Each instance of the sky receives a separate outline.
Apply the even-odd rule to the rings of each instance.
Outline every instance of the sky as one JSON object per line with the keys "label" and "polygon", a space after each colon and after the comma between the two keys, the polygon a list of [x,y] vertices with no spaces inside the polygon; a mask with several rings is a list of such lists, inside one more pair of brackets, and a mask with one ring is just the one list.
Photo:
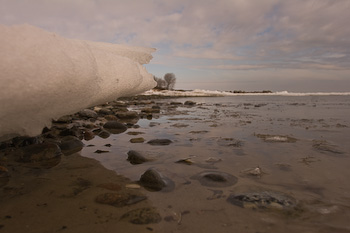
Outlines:
{"label": "sky", "polygon": [[174,73],[177,79],[175,89],[239,90],[250,91],[263,90],[301,92],[350,92],[350,0],[0,0],[0,23],[5,25],[30,24],[69,38],[150,47],[157,49],[150,64],[145,65],[148,71],[158,77],[162,77],[167,73]]}

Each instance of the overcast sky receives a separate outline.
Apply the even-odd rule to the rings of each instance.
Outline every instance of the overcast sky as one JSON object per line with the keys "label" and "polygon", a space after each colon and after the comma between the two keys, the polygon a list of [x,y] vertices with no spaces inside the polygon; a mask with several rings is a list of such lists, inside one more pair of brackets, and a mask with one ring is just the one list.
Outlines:
{"label": "overcast sky", "polygon": [[0,0],[0,23],[8,25],[27,23],[56,33],[64,37],[151,47],[157,48],[157,52],[153,54],[154,58],[146,67],[149,72],[159,77],[163,77],[165,73],[172,72],[177,76],[177,88],[185,89],[236,90],[262,90],[308,92],[350,91],[350,0]]}

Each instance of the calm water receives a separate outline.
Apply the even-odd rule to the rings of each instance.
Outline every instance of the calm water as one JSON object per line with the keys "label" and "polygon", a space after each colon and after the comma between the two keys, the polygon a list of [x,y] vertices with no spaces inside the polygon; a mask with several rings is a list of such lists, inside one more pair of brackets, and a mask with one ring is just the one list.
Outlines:
{"label": "calm water", "polygon": [[[350,232],[350,181],[350,155],[350,96],[235,96],[231,97],[201,97],[166,100],[156,100],[154,105],[158,105],[162,108],[159,117],[150,120],[142,119],[136,123],[141,127],[128,129],[125,133],[112,136],[106,139],[98,138],[85,142],[94,146],[84,148],[81,155],[98,159],[105,167],[136,181],[148,168],[153,167],[175,182],[175,189],[171,192],[154,192],[144,191],[163,216],[175,215],[179,221],[163,221],[154,229],[160,232],[323,232]],[[277,211],[244,209],[225,201],[230,194],[252,189],[273,190],[288,194],[297,200],[303,210],[291,217]],[[238,183],[230,187],[214,188],[203,186],[191,177],[203,171],[218,171],[228,173],[238,178]],[[137,150],[153,161],[139,165],[131,165],[126,159],[128,150]],[[146,142],[157,137],[170,139],[174,142],[167,146],[152,146]],[[192,107],[181,106],[174,108],[168,103],[174,101],[183,103],[189,100],[196,101],[196,105]],[[146,143],[130,143],[130,138],[142,137]],[[258,167],[262,173],[258,176],[251,175],[249,171]],[[175,162],[182,159],[188,159],[194,163],[190,165]],[[98,149],[111,151],[101,154],[92,153]],[[133,137],[127,132],[141,132],[144,133]],[[141,106],[136,106],[129,109],[139,111]],[[293,138],[297,141],[286,142],[286,138]],[[179,219],[180,213],[187,213]],[[103,146],[110,143],[111,147]]]}

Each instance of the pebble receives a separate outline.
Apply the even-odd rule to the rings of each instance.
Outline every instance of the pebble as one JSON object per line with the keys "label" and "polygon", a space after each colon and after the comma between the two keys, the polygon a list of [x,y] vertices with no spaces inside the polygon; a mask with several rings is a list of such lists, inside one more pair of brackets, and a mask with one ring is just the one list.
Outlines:
{"label": "pebble", "polygon": [[136,151],[132,150],[131,150],[126,154],[128,154],[128,158],[127,159],[130,163],[134,165],[137,164],[141,164],[148,161],[148,159],[147,159],[140,153]]}
{"label": "pebble", "polygon": [[94,111],[89,109],[85,109],[79,112],[78,113],[79,116],[83,118],[92,118],[96,119],[98,116],[98,114]]}
{"label": "pebble", "polygon": [[133,143],[142,143],[146,140],[144,138],[140,137],[138,138],[134,138],[130,139],[130,142]]}
{"label": "pebble", "polygon": [[125,132],[127,129],[127,127],[123,124],[116,121],[110,121],[106,122],[103,126],[103,128],[104,128],[110,132],[110,133],[115,134],[119,134]]}
{"label": "pebble", "polygon": [[216,171],[205,171],[191,177],[191,179],[197,180],[199,181],[201,185],[209,187],[228,187],[233,185],[237,183],[238,179],[238,178],[230,174],[222,172]]}
{"label": "pebble", "polygon": [[147,142],[147,143],[151,145],[168,145],[172,143],[172,141],[168,139],[154,139]]}
{"label": "pebble", "polygon": [[165,177],[153,168],[150,168],[142,175],[139,181],[140,185],[151,191],[158,191],[162,190],[165,191],[169,191],[173,190],[174,186],[174,183],[169,179]]}
{"label": "pebble", "polygon": [[131,223],[136,224],[140,224],[145,225],[143,224],[159,223],[162,219],[156,208],[149,208],[145,207],[147,208],[143,208],[132,210],[124,214],[121,218],[121,220],[125,220]]}
{"label": "pebble", "polygon": [[77,137],[71,136],[65,136],[67,137],[63,137],[59,146],[61,150],[64,155],[70,155],[77,152],[81,151],[84,146],[84,142],[83,144]]}

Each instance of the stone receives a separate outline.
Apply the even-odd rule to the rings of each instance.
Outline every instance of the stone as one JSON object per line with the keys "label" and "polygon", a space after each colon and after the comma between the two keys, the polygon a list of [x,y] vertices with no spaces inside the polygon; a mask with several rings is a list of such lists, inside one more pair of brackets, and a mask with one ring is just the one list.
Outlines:
{"label": "stone", "polygon": [[155,108],[157,109],[151,108],[143,108],[142,107],[141,112],[149,114],[150,113],[160,113],[160,109]]}
{"label": "stone", "polygon": [[130,139],[130,142],[133,143],[142,143],[146,140],[144,138],[140,137],[138,138],[134,138]]}
{"label": "stone", "polygon": [[150,168],[142,175],[139,181],[140,185],[146,188],[147,190],[152,191],[169,191],[173,190],[174,186],[174,183],[169,179],[165,177],[160,173],[154,169],[152,168]]}
{"label": "stone", "polygon": [[125,132],[127,129],[127,127],[123,124],[116,121],[109,121],[107,122],[102,126],[106,129],[106,130],[113,134],[119,134]]}
{"label": "stone", "polygon": [[61,150],[64,155],[70,155],[77,152],[81,151],[84,146],[84,143],[80,141],[77,137],[71,136],[66,136],[61,139],[61,143],[59,143],[59,146]]}
{"label": "stone", "polygon": [[128,154],[128,158],[127,159],[130,163],[134,165],[137,164],[141,164],[148,161],[148,159],[147,159],[140,153],[136,151],[132,150],[131,150],[126,154]]}
{"label": "stone", "polygon": [[243,193],[231,194],[227,199],[228,202],[232,204],[243,208],[262,209],[276,209],[280,210],[287,209],[291,209],[295,207],[297,203],[295,199],[283,193],[267,190],[263,191],[249,192]]}
{"label": "stone", "polygon": [[222,172],[216,171],[205,171],[191,177],[191,179],[193,179],[198,180],[201,184],[201,185],[209,187],[228,187],[233,185],[237,183],[238,179],[238,178],[230,174]]}
{"label": "stone", "polygon": [[168,139],[154,139],[147,142],[147,143],[151,145],[162,145],[162,146],[164,145],[168,145],[172,143],[172,141]]}
{"label": "stone", "polygon": [[141,225],[155,223],[159,223],[162,219],[156,208],[149,208],[145,207],[147,208],[143,208],[132,210],[124,214],[121,218],[121,220],[124,220],[134,224],[139,224]]}
{"label": "stone", "polygon": [[98,110],[98,113],[102,115],[112,115],[113,113],[114,112],[107,108],[102,108]]}
{"label": "stone", "polygon": [[22,163],[24,166],[38,168],[50,168],[55,166],[61,161],[61,157],[62,153],[60,148],[57,144],[46,142],[45,143],[29,145],[16,150],[15,155],[17,158],[17,162]]}
{"label": "stone", "polygon": [[83,118],[92,118],[96,119],[98,116],[98,114],[94,111],[89,109],[85,109],[79,112],[78,113],[79,116]]}
{"label": "stone", "polygon": [[191,106],[197,105],[196,104],[196,102],[192,101],[185,101],[184,105]]}
{"label": "stone", "polygon": [[56,120],[53,121],[56,123],[70,123],[72,121],[72,117],[69,115],[65,115],[67,116],[63,116],[59,118]]}

